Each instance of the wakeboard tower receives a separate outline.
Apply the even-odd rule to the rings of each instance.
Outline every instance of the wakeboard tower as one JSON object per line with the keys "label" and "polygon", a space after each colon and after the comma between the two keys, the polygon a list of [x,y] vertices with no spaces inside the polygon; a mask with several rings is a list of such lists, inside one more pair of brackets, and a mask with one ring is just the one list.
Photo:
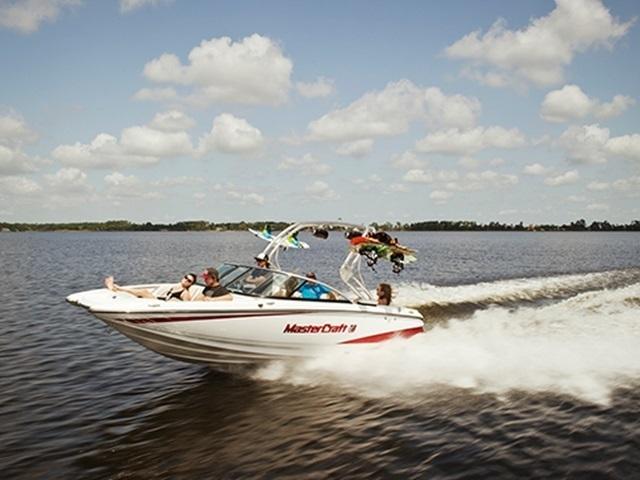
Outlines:
{"label": "wakeboard tower", "polygon": [[[280,249],[293,248],[309,248],[308,244],[297,239],[298,234],[303,231],[308,231],[316,238],[327,239],[331,230],[344,230],[344,235],[349,243],[351,255],[346,259],[341,270],[358,270],[357,277],[360,278],[359,283],[363,283],[359,273],[359,258],[365,258],[368,267],[375,271],[379,259],[391,263],[393,272],[399,274],[407,264],[417,261],[416,250],[400,244],[397,238],[392,237],[386,232],[378,230],[371,226],[362,226],[340,222],[329,222],[325,224],[316,222],[293,224],[286,228],[275,236],[267,225],[260,231],[249,229],[251,233],[260,238],[270,242],[262,253],[269,256],[277,266],[277,255]],[[351,278],[355,273],[351,272],[346,275]],[[347,282],[343,277],[343,281]]]}

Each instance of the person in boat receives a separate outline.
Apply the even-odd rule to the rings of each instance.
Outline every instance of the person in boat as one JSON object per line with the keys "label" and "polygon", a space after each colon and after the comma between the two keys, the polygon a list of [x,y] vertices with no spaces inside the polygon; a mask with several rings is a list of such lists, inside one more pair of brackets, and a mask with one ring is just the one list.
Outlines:
{"label": "person in boat", "polygon": [[268,255],[261,253],[254,257],[256,264],[256,268],[251,271],[244,281],[246,283],[257,286],[263,283],[268,277],[268,276],[264,270],[270,269],[270,264]]}
{"label": "person in boat", "polygon": [[191,300],[191,296],[189,289],[195,282],[197,278],[197,275],[193,273],[186,273],[178,284],[172,286],[169,290],[158,295],[154,295],[152,291],[147,289],[122,287],[115,283],[113,276],[110,276],[105,279],[105,284],[106,288],[114,292],[125,292],[140,298],[156,299],[160,300],[169,301],[174,300],[187,301]]}
{"label": "person in boat", "polygon": [[295,293],[304,299],[324,299],[335,300],[335,295],[326,287],[315,282],[317,279],[315,272],[310,272],[305,276],[309,280]]}
{"label": "person in boat", "polygon": [[270,268],[269,256],[265,254],[261,253],[255,256],[256,265],[260,268],[266,269]]}
{"label": "person in boat", "polygon": [[278,290],[274,296],[284,298],[288,298],[292,296],[300,281],[302,281],[295,277],[289,277],[284,283],[280,289]]}
{"label": "person in boat", "polygon": [[215,268],[211,267],[205,270],[202,274],[205,284],[206,285],[202,292],[195,297],[194,300],[199,301],[227,301],[233,299],[231,292],[219,283],[219,273]]}
{"label": "person in boat", "polygon": [[377,300],[377,304],[386,306],[390,305],[391,301],[392,294],[392,290],[390,285],[386,283],[380,283],[376,290]]}

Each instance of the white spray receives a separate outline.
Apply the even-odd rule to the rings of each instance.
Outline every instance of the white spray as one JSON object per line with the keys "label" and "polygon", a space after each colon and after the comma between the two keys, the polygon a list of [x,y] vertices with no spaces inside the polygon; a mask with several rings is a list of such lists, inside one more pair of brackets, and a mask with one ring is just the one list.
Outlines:
{"label": "white spray", "polygon": [[[425,396],[445,387],[459,387],[482,393],[502,395],[515,390],[562,393],[599,403],[607,403],[616,387],[640,383],[640,282],[619,288],[586,292],[550,305],[535,307],[508,308],[497,306],[475,312],[470,319],[450,321],[436,326],[425,334],[406,340],[397,340],[347,351],[332,352],[298,363],[280,362],[266,367],[257,373],[258,378],[308,385],[319,384],[338,386],[368,396]],[[496,282],[493,289],[487,284],[479,284],[475,295],[471,285],[464,287],[473,299],[495,297],[504,290],[505,282]],[[565,277],[549,278],[550,285],[578,279]],[[536,288],[552,288],[541,279],[535,279]],[[427,293],[432,299],[438,288],[432,286]],[[531,281],[521,281],[524,289],[530,291]],[[508,297],[518,296],[517,289],[512,288]],[[452,298],[449,291],[445,294],[450,302]],[[458,296],[460,302],[468,299]]]}

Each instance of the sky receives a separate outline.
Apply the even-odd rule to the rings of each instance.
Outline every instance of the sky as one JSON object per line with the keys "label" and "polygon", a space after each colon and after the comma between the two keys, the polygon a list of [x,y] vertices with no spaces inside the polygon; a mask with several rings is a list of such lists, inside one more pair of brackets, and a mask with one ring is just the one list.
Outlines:
{"label": "sky", "polygon": [[635,0],[450,0],[446,2],[335,1],[61,0],[0,0],[0,222],[67,222],[124,219],[136,222],[303,220],[387,221],[460,220],[533,224],[564,223],[580,219],[627,223],[640,217],[640,4]]}

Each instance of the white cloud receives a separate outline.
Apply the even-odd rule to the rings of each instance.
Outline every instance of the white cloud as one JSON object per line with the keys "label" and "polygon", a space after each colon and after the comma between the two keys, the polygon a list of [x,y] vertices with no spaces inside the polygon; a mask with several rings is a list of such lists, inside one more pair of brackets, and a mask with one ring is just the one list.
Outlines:
{"label": "white cloud", "polygon": [[[453,170],[440,170],[434,173],[434,179],[439,182],[450,182],[457,181],[460,177],[457,171]],[[470,175],[479,175],[477,174],[467,174],[467,178]]]}
{"label": "white cloud", "polygon": [[224,113],[214,119],[211,131],[207,134],[200,138],[198,150],[201,155],[205,154],[212,151],[218,151],[226,153],[246,153],[258,150],[263,146],[263,137],[261,131],[251,125],[244,119],[236,117],[228,113]]}
{"label": "white cloud", "polygon": [[572,126],[565,130],[558,140],[557,145],[565,151],[568,159],[576,163],[593,164],[606,163],[608,156],[613,155],[623,157],[632,160],[640,161],[640,134],[633,134],[611,137],[609,129],[601,127],[597,124],[580,126]]}
{"label": "white cloud", "polygon": [[220,101],[247,104],[260,104],[277,105],[286,101],[291,84],[290,77],[293,66],[292,61],[285,57],[279,45],[269,38],[254,34],[238,42],[234,42],[228,37],[215,38],[202,41],[200,45],[192,49],[188,56],[189,62],[184,66],[176,55],[167,53],[147,63],[144,68],[144,75],[150,80],[157,83],[168,83],[193,87],[195,91],[189,99],[196,104],[207,104]]}
{"label": "white cloud", "polygon": [[431,133],[422,139],[417,141],[415,146],[416,150],[421,152],[438,153],[454,155],[470,155],[488,148],[502,148],[504,149],[520,147],[526,145],[526,140],[523,134],[516,128],[508,130],[502,127],[496,126],[490,127],[478,127],[467,130],[462,130],[455,128]]}
{"label": "white cloud", "polygon": [[146,157],[173,157],[177,156],[188,155],[192,153],[192,147],[189,135],[185,132],[176,132],[162,131],[146,126],[132,126],[122,131],[120,143],[127,154]]}
{"label": "white cloud", "polygon": [[421,169],[425,167],[427,163],[426,161],[417,157],[416,154],[410,151],[406,151],[401,154],[397,154],[392,157],[391,163],[394,167],[402,169]]}
{"label": "white cloud", "polygon": [[609,139],[609,130],[605,128],[601,128],[596,123],[595,125],[575,126],[569,127],[560,137],[557,144],[564,149],[568,159],[576,163],[591,164],[605,163],[607,161],[605,145]]}
{"label": "white cloud", "polygon": [[107,196],[113,203],[114,201],[117,205],[122,198],[138,198],[148,200],[155,200],[163,197],[157,192],[148,190],[144,182],[134,175],[125,175],[119,172],[114,172],[104,177],[105,184],[107,187]]}
{"label": "white cloud", "polygon": [[330,187],[326,182],[322,181],[317,181],[307,186],[305,190],[308,195],[317,200],[336,200],[341,197],[333,190]]}
{"label": "white cloud", "polygon": [[587,205],[587,210],[592,211],[608,211],[610,207],[606,204],[598,203],[595,203]]}
{"label": "white cloud", "polygon": [[120,141],[114,136],[104,133],[99,134],[88,144],[76,143],[72,145],[60,145],[53,150],[52,156],[64,165],[85,168],[105,168],[152,165],[158,162],[161,157],[167,157],[191,154],[193,149],[188,135],[184,132],[164,132],[145,126],[135,126],[123,130]]}
{"label": "white cloud", "polygon": [[373,143],[373,139],[363,139],[343,144],[336,148],[336,154],[343,156],[349,156],[357,158],[363,157],[367,155],[372,151]]}
{"label": "white cloud", "polygon": [[320,141],[334,141],[341,142],[368,139],[383,136],[392,136],[405,133],[412,122],[423,121],[432,126],[451,126],[468,127],[473,126],[480,111],[480,103],[477,99],[458,95],[445,95],[437,88],[419,88],[407,79],[387,84],[384,90],[369,92],[345,108],[334,110],[311,122],[308,126],[309,139]]}
{"label": "white cloud", "polygon": [[37,170],[37,164],[44,160],[37,158],[32,158],[22,152],[22,146],[35,142],[37,138],[37,134],[29,128],[23,118],[15,112],[11,111],[3,115],[0,115],[0,175],[13,175],[33,172]]}
{"label": "white cloud", "polygon": [[309,83],[299,82],[296,84],[296,88],[299,94],[305,97],[310,98],[325,97],[330,95],[335,92],[334,80],[320,77],[314,82]]}
{"label": "white cloud", "polygon": [[392,193],[404,193],[409,192],[409,188],[405,185],[401,183],[393,183],[388,186],[387,191],[387,192]]}
{"label": "white cloud", "polygon": [[588,184],[586,188],[589,190],[596,191],[601,191],[606,190],[610,188],[610,183],[606,182],[593,181]]}
{"label": "white cloud", "polygon": [[119,144],[117,138],[105,133],[101,133],[95,137],[93,141],[89,144],[82,144],[78,142],[72,145],[61,145],[55,148],[52,153],[53,158],[59,161],[64,165],[88,168],[109,168],[116,165],[142,165],[156,163],[159,159],[146,157],[128,157]]}
{"label": "white cloud", "polygon": [[308,153],[301,157],[301,158],[287,157],[277,166],[278,170],[293,170],[303,175],[326,175],[331,172],[331,166],[326,164],[321,163],[311,154]]}
{"label": "white cloud", "polygon": [[640,175],[638,176],[634,176],[623,179],[615,180],[612,185],[614,189],[621,191],[626,191],[633,190],[636,194],[640,193]]}
{"label": "white cloud", "polygon": [[442,174],[441,179],[445,181],[444,188],[448,190],[461,191],[476,191],[488,189],[504,188],[515,185],[519,182],[518,176],[511,174],[503,174],[491,170],[487,170],[480,172],[468,172],[462,179],[458,181],[457,175],[450,174],[448,178]]}
{"label": "white cloud", "polygon": [[140,184],[140,180],[134,175],[130,175],[128,176],[124,175],[119,172],[112,172],[114,173],[105,176],[104,179],[106,184],[111,187],[121,187],[130,188],[138,186]]}
{"label": "white cloud", "polygon": [[573,119],[584,118],[593,110],[594,100],[589,98],[577,85],[565,85],[562,89],[552,91],[546,94],[542,104],[540,114],[543,119],[552,122],[565,122]]}
{"label": "white cloud", "polygon": [[14,1],[5,1],[0,4],[0,26],[14,30],[26,34],[35,32],[44,21],[51,22],[56,20],[59,14],[62,9],[77,6],[82,4],[82,0],[16,0]]}
{"label": "white cloud", "polygon": [[47,174],[44,177],[49,187],[52,191],[61,195],[81,195],[89,193],[93,190],[88,181],[87,174],[76,168],[62,168],[54,174]]}
{"label": "white cloud", "polygon": [[199,185],[204,183],[204,179],[199,177],[181,176],[176,177],[166,177],[162,179],[151,182],[151,186],[162,188],[167,188],[181,186],[192,186]]}
{"label": "white cloud", "polygon": [[466,128],[474,126],[481,109],[481,103],[476,97],[467,97],[459,94],[449,95],[445,95],[439,88],[433,87],[423,90],[424,98],[423,97],[427,125],[431,128],[451,127]]}
{"label": "white cloud", "polygon": [[143,7],[147,5],[156,6],[160,4],[165,4],[170,2],[172,0],[119,0],[121,13],[129,13],[133,11]]}
{"label": "white cloud", "polygon": [[443,202],[447,200],[453,196],[453,193],[447,191],[437,190],[436,190],[431,192],[429,196],[430,198],[431,199],[439,202]]}
{"label": "white cloud", "polygon": [[189,135],[183,131],[177,131],[179,127],[187,127],[193,124],[193,120],[180,112],[174,111],[159,113],[149,125],[127,127],[123,130],[119,139],[112,135],[105,133],[100,133],[88,144],[77,143],[70,145],[60,145],[53,150],[52,156],[66,166],[82,168],[114,168],[151,165],[157,163],[162,158],[193,155],[194,151]]}
{"label": "white cloud", "polygon": [[404,181],[412,183],[433,183],[433,176],[430,172],[426,172],[421,169],[412,169],[407,171],[403,177]]}
{"label": "white cloud", "polygon": [[36,164],[38,160],[34,160],[19,150],[7,147],[0,144],[0,175],[13,175],[23,173],[29,173],[37,170]]}
{"label": "white cloud", "polygon": [[380,175],[376,174],[371,174],[366,177],[362,178],[357,178],[352,181],[354,184],[360,186],[361,189],[365,191],[369,191],[374,188],[379,191],[380,185],[383,181],[383,179]]}
{"label": "white cloud", "polygon": [[595,107],[594,114],[595,118],[605,119],[620,115],[625,110],[636,103],[635,99],[622,95],[615,95],[610,103],[600,103]]}
{"label": "white cloud", "polygon": [[261,195],[254,192],[245,193],[234,190],[230,190],[226,192],[227,198],[242,205],[252,204],[255,205],[263,205],[265,202],[265,198]]}
{"label": "white cloud", "polygon": [[625,135],[618,137],[611,138],[606,145],[607,150],[611,153],[617,155],[633,160],[640,161],[640,134],[633,134],[631,135]]}
{"label": "white cloud", "polygon": [[14,112],[9,112],[8,114],[0,115],[0,145],[4,145],[8,147],[15,147],[34,142],[37,138],[37,134],[29,128],[23,118]]}
{"label": "white cloud", "polygon": [[[478,30],[468,34],[445,49],[446,55],[451,58],[469,61],[472,66],[468,69],[482,79],[492,74],[496,86],[523,82],[543,86],[559,84],[564,79],[564,68],[571,63],[575,54],[597,46],[611,47],[615,41],[626,34],[633,22],[621,23],[614,18],[600,0],[556,0],[556,8],[546,16],[530,20],[529,26],[520,30],[510,30],[506,28],[506,22],[501,19],[495,22],[487,32],[483,34]],[[482,70],[484,65],[490,70]]]}
{"label": "white cloud", "polygon": [[403,180],[407,182],[413,183],[454,182],[459,179],[459,174],[453,170],[441,170],[433,172],[431,171],[425,171],[421,169],[411,169],[403,175]]}
{"label": "white cloud", "polygon": [[533,163],[535,164],[526,165],[524,169],[524,173],[528,175],[538,176],[548,174],[551,170],[551,169],[542,165],[538,163]]}
{"label": "white cloud", "polygon": [[187,130],[193,128],[195,125],[195,121],[187,115],[182,112],[175,110],[172,110],[156,114],[150,125],[151,128],[166,132],[173,132]]}
{"label": "white cloud", "polygon": [[569,201],[579,203],[584,202],[586,201],[586,197],[582,196],[570,195],[572,196],[567,197],[567,198]]}
{"label": "white cloud", "polygon": [[617,95],[608,103],[603,103],[597,99],[588,97],[578,85],[566,85],[561,89],[552,91],[547,94],[541,106],[540,112],[540,116],[544,119],[550,122],[566,122],[584,118],[588,116],[594,116],[597,118],[607,118],[619,115],[627,108],[635,103],[635,100],[630,97],[621,95]]}
{"label": "white cloud", "polygon": [[564,173],[549,177],[545,179],[544,183],[550,186],[559,186],[576,183],[579,179],[579,175],[576,170],[572,170]]}
{"label": "white cloud", "polygon": [[164,101],[173,100],[178,97],[176,90],[170,87],[165,88],[143,88],[138,91],[133,95],[133,99],[139,101]]}
{"label": "white cloud", "polygon": [[31,179],[20,176],[8,176],[4,177],[0,177],[0,191],[4,194],[26,196],[38,193],[42,190],[41,186]]}

